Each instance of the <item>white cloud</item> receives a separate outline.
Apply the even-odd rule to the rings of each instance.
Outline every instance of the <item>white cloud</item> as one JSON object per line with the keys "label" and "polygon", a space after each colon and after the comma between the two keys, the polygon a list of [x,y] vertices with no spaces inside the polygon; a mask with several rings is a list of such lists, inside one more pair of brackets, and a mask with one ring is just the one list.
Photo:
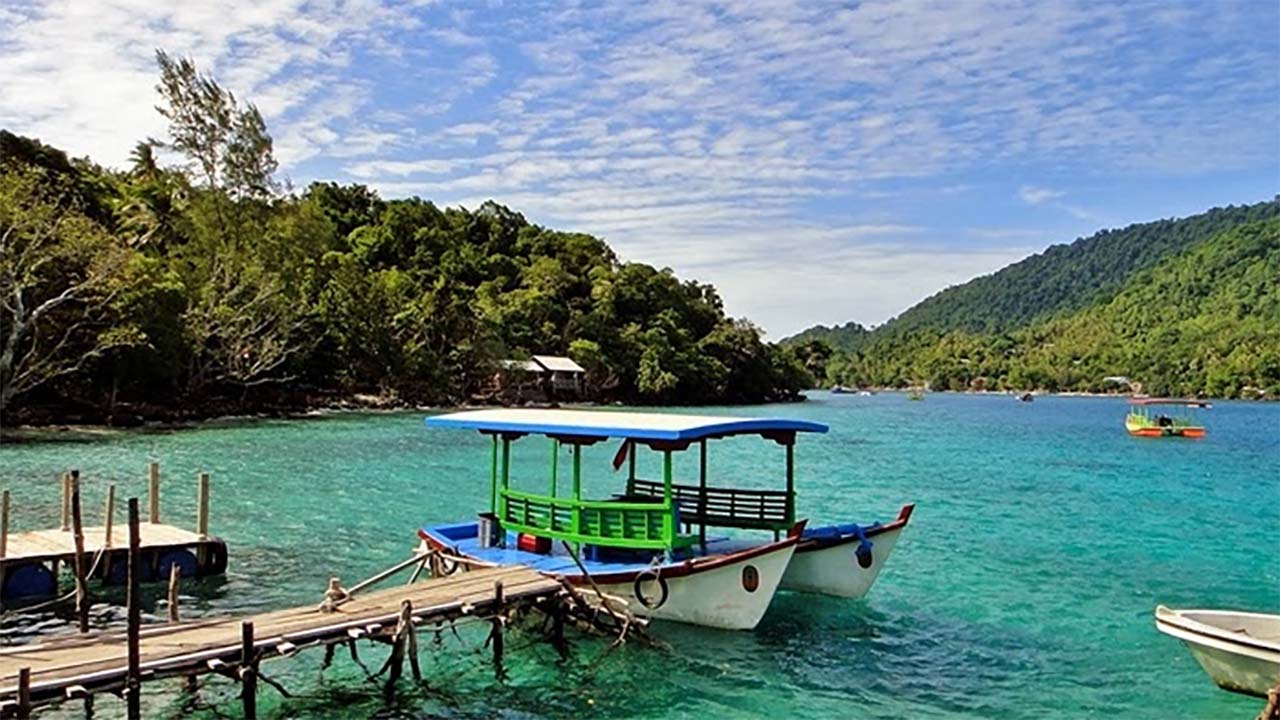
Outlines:
{"label": "white cloud", "polygon": [[1024,186],[1019,189],[1019,197],[1028,204],[1034,205],[1038,205],[1048,200],[1054,199],[1062,196],[1066,193],[1062,191],[1033,186]]}

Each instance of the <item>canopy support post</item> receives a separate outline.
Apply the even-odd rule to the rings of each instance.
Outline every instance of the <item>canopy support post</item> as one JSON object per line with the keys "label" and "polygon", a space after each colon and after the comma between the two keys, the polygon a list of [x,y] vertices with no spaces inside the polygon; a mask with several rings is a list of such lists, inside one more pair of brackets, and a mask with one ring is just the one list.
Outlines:
{"label": "canopy support post", "polygon": [[703,521],[700,525],[699,530],[699,541],[705,551],[706,543],[706,526],[705,522],[706,512],[707,488],[707,442],[705,438],[700,441],[700,488],[698,509]]}
{"label": "canopy support post", "polygon": [[495,433],[492,437],[491,466],[491,494],[490,513],[497,513],[498,483],[498,437]]}
{"label": "canopy support post", "polygon": [[674,542],[676,529],[674,519],[674,513],[672,497],[673,493],[673,452],[669,449],[663,449],[663,458],[664,504],[668,511],[664,519],[664,540],[666,545],[665,556],[667,561],[671,561],[672,549]]}
{"label": "canopy support post", "polygon": [[[572,459],[573,463],[572,472],[572,489],[574,502],[572,512],[572,519],[573,533],[578,536],[582,535],[580,502],[581,498],[581,444],[575,442],[572,446]],[[575,543],[577,552],[581,553],[581,543]]]}
{"label": "canopy support post", "polygon": [[790,526],[795,524],[795,506],[794,461],[794,436],[792,436],[792,440],[785,445],[786,453],[786,510],[787,522]]}
{"label": "canopy support post", "polygon": [[551,438],[551,459],[550,482],[550,496],[555,499],[557,492],[558,466],[558,453],[560,445],[559,439]]}
{"label": "canopy support post", "polygon": [[510,446],[511,442],[510,438],[504,436],[502,439],[502,460],[501,471],[502,493],[499,494],[499,518],[506,518],[506,500],[505,491],[509,490],[510,474]]}

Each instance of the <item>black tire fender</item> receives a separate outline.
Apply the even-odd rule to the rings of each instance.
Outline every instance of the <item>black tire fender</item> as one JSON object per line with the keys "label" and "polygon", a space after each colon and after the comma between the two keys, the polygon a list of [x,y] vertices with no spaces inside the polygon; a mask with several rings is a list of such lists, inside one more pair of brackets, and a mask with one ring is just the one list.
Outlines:
{"label": "black tire fender", "polygon": [[[638,573],[633,583],[633,593],[642,605],[651,610],[655,610],[662,607],[667,601],[669,594],[669,588],[666,581],[657,570],[651,568]],[[642,590],[642,584],[649,578],[656,580],[659,586],[660,593],[656,602],[645,596]]]}

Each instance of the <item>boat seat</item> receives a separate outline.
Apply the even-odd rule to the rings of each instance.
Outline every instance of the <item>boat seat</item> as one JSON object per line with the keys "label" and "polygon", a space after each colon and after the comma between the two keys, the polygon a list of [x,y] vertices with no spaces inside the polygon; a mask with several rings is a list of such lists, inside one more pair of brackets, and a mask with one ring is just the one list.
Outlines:
{"label": "boat seat", "polygon": [[[793,523],[790,514],[789,500],[787,491],[754,490],[750,489],[702,487],[682,484],[672,484],[673,499],[679,510],[679,521],[690,525],[783,531],[789,529]],[[661,501],[664,496],[664,484],[658,481],[636,479],[630,483],[628,495],[622,496],[631,502]]]}

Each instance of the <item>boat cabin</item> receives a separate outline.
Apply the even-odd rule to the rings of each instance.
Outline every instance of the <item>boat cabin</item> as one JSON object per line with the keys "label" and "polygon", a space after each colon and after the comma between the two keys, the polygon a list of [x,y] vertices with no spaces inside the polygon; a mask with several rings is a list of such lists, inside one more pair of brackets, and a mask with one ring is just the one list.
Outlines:
{"label": "boat cabin", "polygon": [[[668,555],[707,542],[706,527],[717,527],[772,531],[776,536],[796,526],[794,445],[799,432],[826,433],[826,425],[798,420],[579,410],[493,409],[453,413],[426,418],[427,427],[473,429],[491,438],[489,522],[499,525],[489,531],[493,544],[504,543],[507,531],[537,539],[560,540],[591,548],[613,548],[660,551]],[[779,488],[768,490],[708,486],[707,444],[714,440],[750,434],[775,442],[781,449],[778,466]],[[625,491],[603,500],[582,497],[582,448],[612,439],[623,440],[614,460],[614,468],[628,467]],[[545,492],[511,487],[512,454],[527,436],[545,436],[551,443],[551,463]],[[676,481],[673,454],[688,451],[699,452],[699,472],[696,481]],[[661,454],[662,478],[645,478],[637,476],[637,453],[652,452]],[[570,447],[572,462],[567,484],[561,481],[559,464],[562,446]]]}

